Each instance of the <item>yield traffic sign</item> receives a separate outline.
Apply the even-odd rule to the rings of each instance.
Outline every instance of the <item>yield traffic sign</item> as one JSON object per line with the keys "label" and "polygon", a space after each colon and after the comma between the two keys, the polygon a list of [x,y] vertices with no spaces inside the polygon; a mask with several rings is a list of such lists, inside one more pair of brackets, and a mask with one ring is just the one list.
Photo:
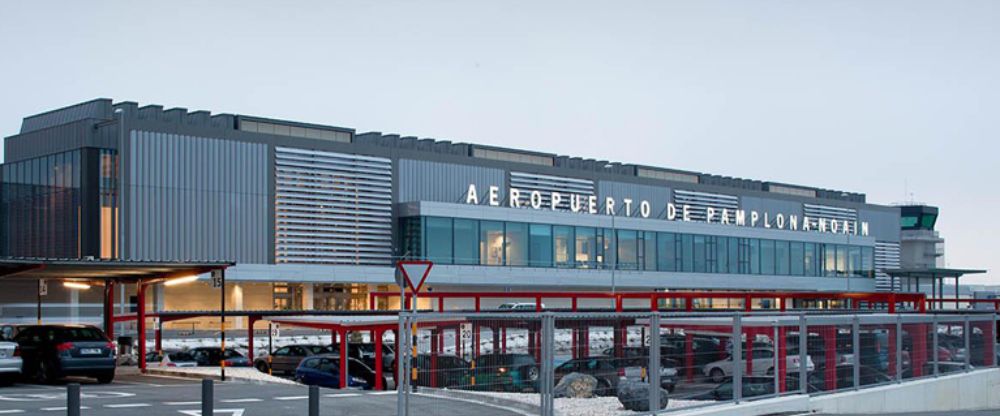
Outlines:
{"label": "yield traffic sign", "polygon": [[[418,293],[425,281],[433,265],[433,262],[425,260],[404,260],[398,262],[397,265],[405,281],[406,287],[410,289],[413,294]],[[418,278],[420,279],[414,284],[413,278]]]}

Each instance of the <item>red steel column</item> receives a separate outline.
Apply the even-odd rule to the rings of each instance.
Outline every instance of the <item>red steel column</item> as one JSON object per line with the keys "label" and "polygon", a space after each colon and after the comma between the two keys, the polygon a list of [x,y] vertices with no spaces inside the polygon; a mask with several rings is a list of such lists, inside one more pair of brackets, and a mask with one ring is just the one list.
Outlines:
{"label": "red steel column", "polygon": [[456,355],[461,358],[463,357],[463,345],[461,341],[461,325],[455,327],[455,334],[454,338]]}
{"label": "red steel column", "polygon": [[745,376],[753,376],[753,342],[756,336],[756,329],[752,328],[749,328],[744,331],[746,335],[746,350],[743,358],[746,360],[746,369]]}
{"label": "red steel column", "polygon": [[340,381],[339,386],[342,390],[348,388],[347,378],[348,374],[348,355],[346,337],[346,331],[345,329],[338,330],[339,339],[340,361]]}
{"label": "red steel column", "polygon": [[571,351],[573,359],[579,358],[579,344],[580,332],[578,327],[574,327],[576,328],[572,328],[571,339]]}
{"label": "red steel column", "polygon": [[138,366],[141,371],[145,371],[146,367],[146,333],[145,335],[146,327],[145,320],[146,316],[145,311],[145,285],[141,281],[137,285],[137,303],[136,307],[137,313],[138,351]]}
{"label": "red steel column", "polygon": [[507,353],[507,328],[505,324],[501,329],[501,352],[505,354]]}
{"label": "red steel column", "polygon": [[491,326],[492,340],[492,352],[495,354],[499,353],[500,343],[500,335],[499,326]]}
{"label": "red steel column", "polygon": [[622,327],[620,323],[615,323],[613,330],[613,338],[614,352],[614,356],[620,358],[624,356],[623,352],[624,343],[622,339]]}
{"label": "red steel column", "polygon": [[923,375],[923,367],[927,360],[927,331],[926,324],[912,324],[913,331],[909,331],[911,335],[913,350],[911,353],[911,363],[912,375],[915,377],[919,377]]}
{"label": "red steel column", "polygon": [[114,333],[114,328],[115,324],[114,317],[114,281],[110,280],[105,281],[104,294],[104,330],[109,340],[114,341],[115,334]]}
{"label": "red steel column", "polygon": [[897,335],[895,325],[888,325],[886,328],[888,331],[887,341],[888,345],[888,367],[889,375],[895,378],[897,374],[896,363],[896,358],[897,354],[896,347],[897,343],[896,339]]}
{"label": "red steel column", "polygon": [[154,328],[154,349],[157,353],[162,352],[162,321],[157,323],[156,328]]}
{"label": "red steel column", "polygon": [[585,357],[589,356],[590,339],[589,334],[589,326],[585,324],[582,328],[581,337],[581,356]]}
{"label": "red steel column", "polygon": [[481,341],[480,343],[481,336],[481,326],[477,323],[473,323],[472,326],[473,335],[473,339],[472,354],[474,359],[479,357],[481,353]]}
{"label": "red steel column", "polygon": [[379,329],[375,329],[371,332],[375,350],[374,367],[375,365],[375,390],[384,390],[385,386],[383,384],[383,360],[382,343],[383,331]]}
{"label": "red steel column", "polygon": [[260,318],[256,316],[248,316],[248,344],[249,358],[252,364],[255,357],[254,342],[254,325]]}
{"label": "red steel column", "polygon": [[836,379],[836,336],[837,332],[835,326],[828,326],[821,329],[822,336],[824,341],[825,359],[825,367],[824,372],[825,386],[826,390],[834,390],[837,388]]}

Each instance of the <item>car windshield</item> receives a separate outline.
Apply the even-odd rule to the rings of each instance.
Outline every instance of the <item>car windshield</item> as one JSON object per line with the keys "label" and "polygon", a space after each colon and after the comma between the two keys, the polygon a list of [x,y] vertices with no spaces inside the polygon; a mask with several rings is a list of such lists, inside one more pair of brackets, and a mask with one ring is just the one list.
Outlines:
{"label": "car windshield", "polygon": [[330,348],[328,345],[327,347],[321,346],[304,346],[304,348],[308,350],[310,353],[315,354],[320,354],[328,352],[330,352]]}
{"label": "car windshield", "polygon": [[57,341],[106,341],[106,339],[100,331],[95,328],[85,327],[73,327],[69,328],[63,328],[57,331],[56,335]]}

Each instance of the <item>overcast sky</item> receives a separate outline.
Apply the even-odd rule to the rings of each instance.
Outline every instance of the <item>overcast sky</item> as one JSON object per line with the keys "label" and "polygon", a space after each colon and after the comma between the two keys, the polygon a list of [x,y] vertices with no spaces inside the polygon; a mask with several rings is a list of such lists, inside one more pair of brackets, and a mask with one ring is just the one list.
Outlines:
{"label": "overcast sky", "polygon": [[[418,136],[497,145],[867,193],[869,202],[890,204],[914,198],[942,208],[938,228],[947,240],[947,266],[1000,269],[995,245],[1000,234],[997,155],[1000,106],[1000,1],[877,1],[752,1],[546,2],[532,1],[184,2],[54,2],[50,1],[0,2],[0,136],[16,134],[24,116],[99,97],[204,110],[255,115]],[[1000,283],[997,279],[979,277],[967,281]]]}

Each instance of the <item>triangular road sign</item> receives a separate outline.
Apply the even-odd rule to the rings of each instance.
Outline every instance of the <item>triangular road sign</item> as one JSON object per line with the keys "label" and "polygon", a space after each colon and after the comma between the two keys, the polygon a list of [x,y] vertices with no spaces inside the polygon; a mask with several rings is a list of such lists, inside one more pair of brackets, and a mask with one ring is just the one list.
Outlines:
{"label": "triangular road sign", "polygon": [[[244,416],[245,409],[239,408],[241,409],[214,409],[213,416],[225,415],[226,416]],[[202,416],[202,410],[180,410],[179,413],[190,416]]]}
{"label": "triangular road sign", "polygon": [[[402,275],[405,280],[406,286],[410,289],[412,293],[418,293],[425,281],[433,265],[433,262],[424,260],[406,260],[402,261],[399,261],[397,265],[400,270]],[[414,279],[419,279],[415,283]]]}

